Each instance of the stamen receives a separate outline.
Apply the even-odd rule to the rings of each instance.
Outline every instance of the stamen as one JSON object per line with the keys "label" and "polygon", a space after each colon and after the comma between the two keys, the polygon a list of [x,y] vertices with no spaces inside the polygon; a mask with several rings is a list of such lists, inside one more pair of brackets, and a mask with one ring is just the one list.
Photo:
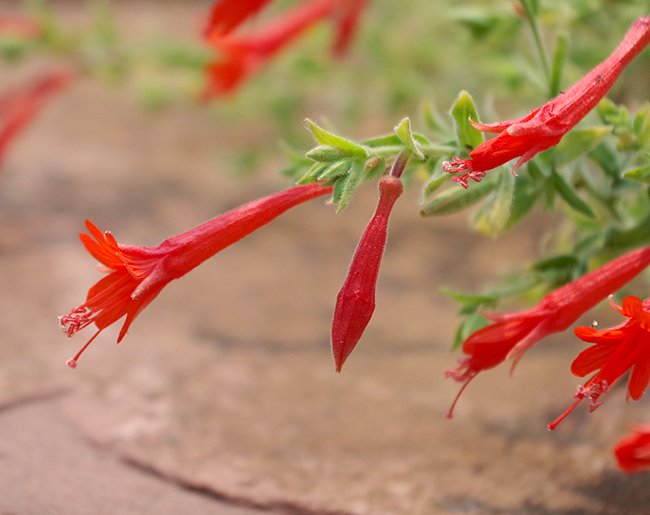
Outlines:
{"label": "stamen", "polygon": [[446,415],[446,418],[451,419],[453,418],[453,412],[462,394],[467,387],[470,383],[476,376],[476,374],[472,374],[474,375],[469,376],[458,392],[449,410]]}
{"label": "stamen", "polygon": [[94,340],[102,331],[104,329],[99,329],[86,343],[77,353],[74,357],[66,361],[66,364],[71,368],[76,368],[78,360],[83,353]]}
{"label": "stamen", "polygon": [[471,167],[468,160],[464,160],[454,156],[450,161],[446,161],[442,163],[442,167],[443,171],[450,173],[455,173],[471,169]]}
{"label": "stamen", "polygon": [[58,323],[59,327],[67,337],[71,337],[75,333],[84,328],[91,323],[91,318],[92,311],[89,307],[81,306],[72,310],[69,314],[60,316],[58,318]]}

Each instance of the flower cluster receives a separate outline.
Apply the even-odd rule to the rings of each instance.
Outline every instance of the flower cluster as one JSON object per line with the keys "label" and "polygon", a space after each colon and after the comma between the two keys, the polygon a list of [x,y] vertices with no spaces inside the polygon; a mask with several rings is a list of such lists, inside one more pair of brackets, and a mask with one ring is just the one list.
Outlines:
{"label": "flower cluster", "polygon": [[207,41],[218,55],[207,67],[207,84],[201,98],[206,100],[235,91],[244,80],[308,29],[322,20],[328,18],[334,18],[337,25],[337,31],[333,46],[334,55],[343,55],[348,48],[367,0],[306,0],[252,33],[241,34],[232,32],[246,20],[260,11],[268,4],[270,0],[251,0],[244,2],[237,0],[218,0],[214,5],[204,32]]}

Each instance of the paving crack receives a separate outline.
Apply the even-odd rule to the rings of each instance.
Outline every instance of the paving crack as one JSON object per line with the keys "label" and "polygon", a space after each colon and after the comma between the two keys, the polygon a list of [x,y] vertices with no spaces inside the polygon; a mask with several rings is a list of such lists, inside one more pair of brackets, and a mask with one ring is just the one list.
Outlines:
{"label": "paving crack", "polygon": [[125,464],[136,469],[145,474],[152,476],[190,492],[221,502],[226,502],[232,505],[257,510],[261,512],[269,512],[296,515],[354,515],[353,512],[337,510],[315,509],[293,501],[280,499],[267,501],[259,501],[240,495],[233,494],[213,487],[204,483],[191,480],[178,474],[173,473],[139,458],[123,454],[118,452],[118,457]]}
{"label": "paving crack", "polygon": [[0,403],[0,414],[19,408],[23,407],[27,405],[41,402],[45,402],[58,399],[68,394],[69,390],[67,387],[60,386],[56,387],[39,390],[17,396]]}

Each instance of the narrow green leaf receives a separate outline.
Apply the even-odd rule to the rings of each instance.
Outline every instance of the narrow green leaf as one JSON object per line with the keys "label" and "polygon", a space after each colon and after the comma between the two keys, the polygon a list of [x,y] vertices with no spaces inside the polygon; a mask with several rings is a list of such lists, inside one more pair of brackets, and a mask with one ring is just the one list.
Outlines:
{"label": "narrow green leaf", "polygon": [[650,148],[650,105],[647,101],[637,113],[633,121],[633,128],[638,139],[640,148]]}
{"label": "narrow green leaf", "polygon": [[393,146],[397,146],[402,144],[399,137],[394,132],[389,134],[383,135],[368,139],[363,141],[363,145],[371,148],[380,147]]}
{"label": "narrow green leaf", "polygon": [[578,128],[567,133],[556,147],[555,158],[556,165],[559,166],[569,163],[582,156],[590,152],[600,145],[607,136],[612,132],[612,128],[608,126],[599,126],[597,127]]}
{"label": "narrow green leaf", "polygon": [[361,183],[364,175],[365,167],[365,162],[356,160],[351,162],[351,166],[349,172],[345,178],[341,179],[343,186],[340,197],[338,201],[337,213],[341,212],[346,208],[355,192]]}
{"label": "narrow green leaf", "polygon": [[395,133],[408,150],[412,156],[419,160],[424,160],[425,156],[420,149],[418,144],[415,140],[411,128],[410,118],[406,117],[399,122],[394,128]]}
{"label": "narrow green leaf", "polygon": [[440,135],[448,135],[448,129],[437,110],[434,104],[429,101],[425,101],[422,105],[421,111],[424,122],[430,130]]}
{"label": "narrow green leaf", "polygon": [[537,182],[545,182],[548,177],[544,172],[539,166],[536,161],[532,160],[526,164],[531,179]]}
{"label": "narrow green leaf", "polygon": [[317,181],[317,177],[327,169],[328,164],[318,163],[318,162],[312,164],[304,174],[304,175],[297,180],[297,184],[308,184]]}
{"label": "narrow green leaf", "polygon": [[433,172],[429,178],[425,183],[422,190],[422,197],[421,203],[424,203],[426,199],[435,191],[446,182],[451,178],[450,174],[440,169],[438,169]]}
{"label": "narrow green leaf", "polygon": [[589,152],[588,157],[593,161],[608,175],[613,178],[619,178],[620,170],[620,166],[617,154],[604,142]]}
{"label": "narrow green leaf", "polygon": [[483,138],[482,133],[473,127],[469,120],[478,121],[478,117],[474,102],[469,92],[462,90],[453,105],[450,112],[454,122],[455,131],[458,143],[461,148],[468,150],[472,150],[483,142]]}
{"label": "narrow green leaf", "polygon": [[305,155],[306,157],[315,161],[326,162],[338,161],[350,156],[349,152],[338,147],[327,145],[320,145],[308,151]]}
{"label": "narrow green leaf", "polygon": [[573,268],[577,267],[579,263],[578,259],[573,254],[565,254],[563,255],[558,255],[553,257],[538,261],[531,266],[533,270],[542,272],[550,270]]}
{"label": "narrow green leaf", "polygon": [[321,145],[336,147],[342,151],[346,152],[349,157],[368,157],[367,149],[348,139],[336,135],[320,127],[308,118],[305,121],[306,126],[316,141]]}
{"label": "narrow green leaf", "polygon": [[630,169],[625,171],[622,175],[624,178],[632,180],[643,183],[650,184],[650,164]]}
{"label": "narrow green leaf", "polygon": [[510,173],[504,171],[500,173],[496,188],[485,202],[472,218],[472,225],[478,231],[487,236],[495,237],[503,232],[510,217],[512,203],[515,187],[515,177]]}
{"label": "narrow green leaf", "polygon": [[551,96],[554,97],[558,95],[561,89],[562,76],[565,62],[566,60],[566,54],[568,43],[568,39],[567,35],[562,33],[557,36],[556,47],[552,62],[551,69],[550,88]]}
{"label": "narrow green leaf", "polygon": [[591,219],[595,219],[596,217],[589,205],[577,194],[573,187],[568,184],[553,168],[551,171],[551,177],[552,183],[555,189],[568,205],[576,211]]}
{"label": "narrow green leaf", "polygon": [[496,187],[496,182],[487,178],[481,182],[474,184],[468,189],[455,185],[443,191],[422,208],[420,212],[420,216],[435,216],[451,214],[462,210],[474,204],[489,194]]}
{"label": "narrow green leaf", "polygon": [[326,166],[324,170],[320,171],[316,177],[318,181],[330,181],[342,176],[348,173],[352,165],[348,159],[344,161],[340,161]]}
{"label": "narrow green leaf", "polygon": [[543,188],[540,184],[535,182],[524,176],[518,176],[515,182],[515,188],[510,211],[510,216],[506,224],[505,229],[509,229],[513,227],[527,215],[534,206],[537,200],[540,196]]}
{"label": "narrow green leaf", "polygon": [[460,324],[455,334],[454,341],[452,347],[452,351],[458,350],[466,339],[473,333],[489,324],[489,320],[484,317],[478,312],[474,311]]}

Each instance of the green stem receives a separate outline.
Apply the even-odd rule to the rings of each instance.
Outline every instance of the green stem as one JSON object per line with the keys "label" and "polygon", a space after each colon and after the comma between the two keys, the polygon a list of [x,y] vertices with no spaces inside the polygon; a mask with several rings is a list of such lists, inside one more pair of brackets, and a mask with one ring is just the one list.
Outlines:
{"label": "green stem", "polygon": [[536,15],[529,0],[521,0],[521,3],[525,11],[527,19],[531,28],[537,50],[541,60],[547,82],[550,83],[551,75],[550,67],[547,53],[542,40]]}

